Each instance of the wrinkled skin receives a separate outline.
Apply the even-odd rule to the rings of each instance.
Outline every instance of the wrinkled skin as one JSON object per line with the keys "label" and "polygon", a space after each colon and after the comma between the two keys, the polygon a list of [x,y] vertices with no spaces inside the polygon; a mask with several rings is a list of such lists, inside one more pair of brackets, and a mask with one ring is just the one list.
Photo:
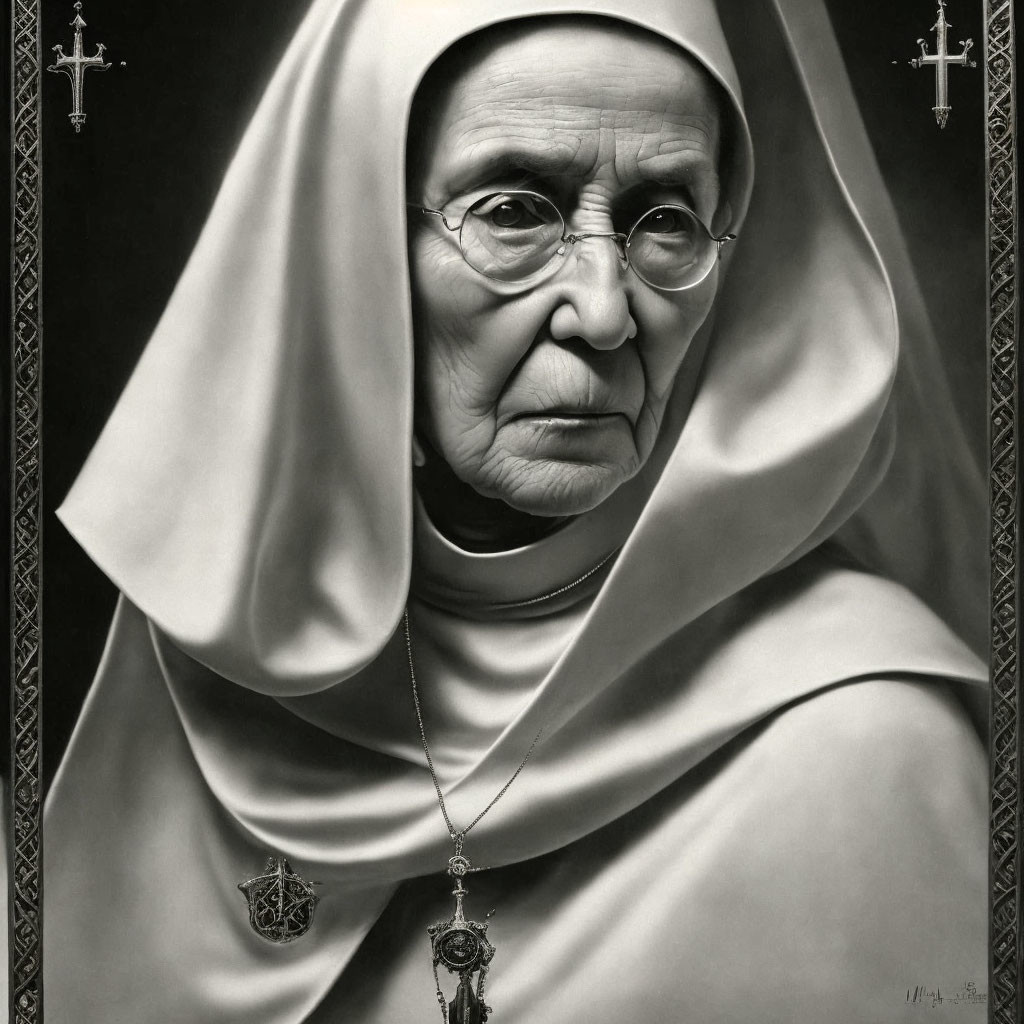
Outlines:
{"label": "wrinkled skin", "polygon": [[[719,269],[690,290],[672,293],[655,290],[622,265],[613,239],[588,239],[571,247],[555,272],[527,290],[488,280],[465,264],[455,237],[436,218],[410,212],[410,245],[416,331],[417,430],[458,478],[478,493],[533,516],[566,517],[592,509],[640,469],[651,453],[680,362],[714,301]],[[637,216],[661,202],[687,204],[717,233],[728,230],[729,210],[721,202],[718,169],[720,121],[716,87],[702,67],[665,41],[624,25],[595,21],[588,23],[558,21],[500,35],[486,47],[476,47],[429,107],[432,116],[410,153],[409,200],[432,208],[454,210],[475,192],[528,187],[555,201],[572,232],[627,231]]]}

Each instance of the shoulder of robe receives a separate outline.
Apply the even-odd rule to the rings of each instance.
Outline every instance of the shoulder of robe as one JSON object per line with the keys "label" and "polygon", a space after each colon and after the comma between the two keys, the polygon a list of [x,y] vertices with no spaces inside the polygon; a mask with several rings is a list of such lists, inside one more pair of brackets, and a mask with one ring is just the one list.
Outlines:
{"label": "shoulder of robe", "polygon": [[897,837],[908,853],[922,845],[968,861],[986,846],[988,779],[986,750],[961,703],[942,680],[869,679],[836,686],[783,709],[761,727],[764,731],[753,746],[763,748],[758,759],[778,801],[792,800],[785,814],[799,830],[818,837],[818,845],[840,839],[871,859],[892,861]]}
{"label": "shoulder of robe", "polygon": [[[943,679],[863,679],[846,683],[819,692],[780,710],[764,728],[777,745],[783,745],[794,770],[803,769],[802,785],[837,799],[866,800],[883,795],[890,807],[900,791],[921,791],[934,794],[944,786],[948,798],[959,797],[968,804],[986,797],[987,761],[984,747],[964,707]],[[947,799],[929,803],[935,814],[953,810]]]}
{"label": "shoulder of robe", "polygon": [[[987,955],[988,776],[986,750],[958,700],[942,680],[871,679],[833,687],[776,713],[735,756],[737,803],[733,828],[744,834],[746,855],[727,868],[733,888],[740,890],[751,919],[762,921],[761,943],[774,944],[782,964],[805,973],[804,986],[832,994],[837,1020],[902,1020],[904,990],[921,984],[950,992],[972,980],[984,991]],[[960,1007],[964,1020],[982,1019],[976,1007]]]}

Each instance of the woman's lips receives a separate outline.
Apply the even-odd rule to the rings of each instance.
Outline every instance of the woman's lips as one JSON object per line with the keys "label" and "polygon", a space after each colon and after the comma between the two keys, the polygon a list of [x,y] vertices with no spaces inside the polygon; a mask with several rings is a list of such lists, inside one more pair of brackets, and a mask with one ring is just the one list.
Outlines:
{"label": "woman's lips", "polygon": [[621,418],[628,421],[629,417],[624,413],[619,411],[551,408],[553,409],[540,409],[521,412],[509,418],[507,422],[512,423],[527,420],[556,422],[568,426],[575,424],[582,426],[598,426],[605,422]]}
{"label": "woman's lips", "polygon": [[561,409],[541,409],[518,414],[505,423],[504,444],[511,450],[531,459],[550,459],[560,462],[594,465],[617,464],[629,459],[635,451],[632,424],[623,412],[591,412]]}

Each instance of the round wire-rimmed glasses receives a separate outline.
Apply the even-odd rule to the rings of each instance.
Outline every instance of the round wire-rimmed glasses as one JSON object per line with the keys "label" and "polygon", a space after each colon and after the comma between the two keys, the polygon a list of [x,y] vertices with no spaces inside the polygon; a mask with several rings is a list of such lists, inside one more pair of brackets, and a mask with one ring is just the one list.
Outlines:
{"label": "round wire-rimmed glasses", "polygon": [[509,283],[531,283],[545,271],[552,272],[557,266],[556,256],[563,256],[570,246],[589,238],[608,238],[615,242],[620,260],[648,285],[663,291],[682,291],[702,283],[717,262],[723,245],[736,239],[736,234],[715,236],[691,209],[681,205],[663,204],[652,208],[637,219],[628,233],[612,232],[567,233],[563,215],[549,199],[538,193],[521,189],[490,193],[472,202],[458,223],[450,224],[444,211],[410,203],[406,205],[426,215],[437,217],[448,231],[455,232],[465,261],[475,271],[493,280]]}

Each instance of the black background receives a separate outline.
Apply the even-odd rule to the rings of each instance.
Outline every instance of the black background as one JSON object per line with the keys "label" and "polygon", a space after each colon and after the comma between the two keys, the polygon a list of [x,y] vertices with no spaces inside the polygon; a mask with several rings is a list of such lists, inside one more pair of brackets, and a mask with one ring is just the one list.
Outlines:
{"label": "black background", "polygon": [[[53,516],[80,467],[161,313],[213,201],[225,168],[278,59],[309,3],[305,0],[248,3],[181,0],[167,5],[85,0],[86,54],[104,42],[111,69],[86,73],[86,124],[78,136],[69,125],[70,84],[64,75],[44,74],[44,594],[44,780],[51,778],[99,659],[116,594]],[[936,17],[934,0],[827,0],[880,165],[896,201],[934,322],[946,345],[953,388],[982,454],[986,437],[985,410],[984,86],[982,69],[950,69],[952,113],[948,128],[940,132],[932,115],[934,72],[907,66]],[[971,35],[980,65],[984,30],[982,4],[952,0],[950,44]],[[44,6],[44,56],[56,42],[71,50],[73,5],[49,0]]]}

